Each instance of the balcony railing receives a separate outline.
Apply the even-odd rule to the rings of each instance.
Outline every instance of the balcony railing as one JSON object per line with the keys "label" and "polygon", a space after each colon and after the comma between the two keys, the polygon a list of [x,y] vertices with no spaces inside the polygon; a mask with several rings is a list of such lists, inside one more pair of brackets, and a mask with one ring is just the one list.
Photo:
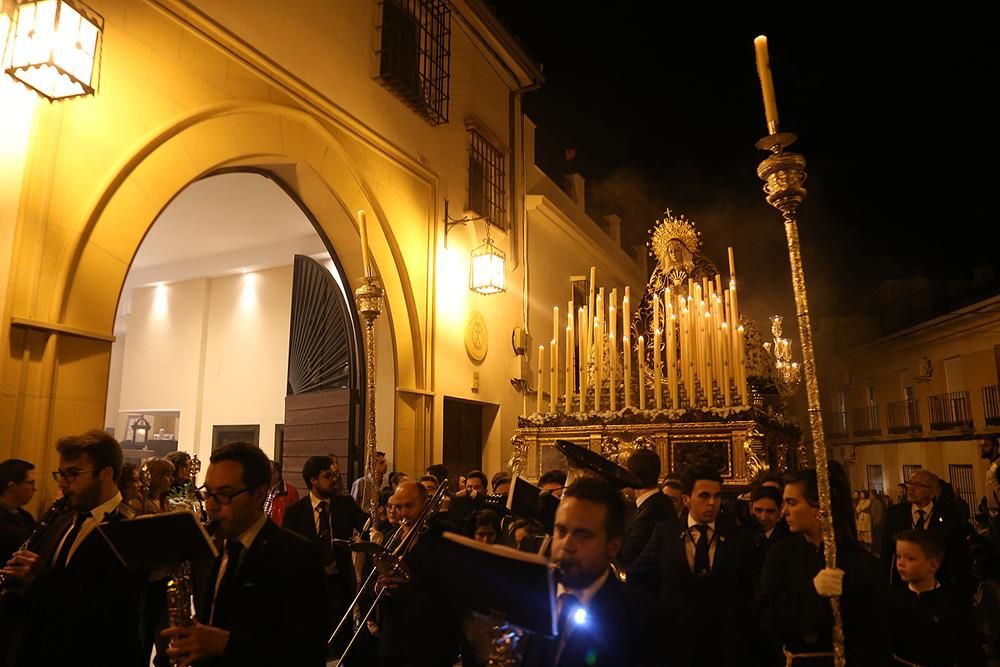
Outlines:
{"label": "balcony railing", "polygon": [[1000,385],[984,386],[982,392],[985,416],[985,426],[1000,427]]}
{"label": "balcony railing", "polygon": [[844,438],[848,436],[847,419],[846,411],[831,411],[824,414],[824,429],[828,438]]}
{"label": "balcony railing", "polygon": [[973,422],[970,407],[969,392],[964,391],[928,396],[928,402],[930,417],[930,425],[932,430],[973,429]]}
{"label": "balcony railing", "polygon": [[851,414],[852,420],[852,432],[854,436],[865,436],[880,435],[881,431],[877,406],[873,406],[875,405],[852,409]]}
{"label": "balcony railing", "polygon": [[919,419],[918,409],[916,400],[903,400],[887,403],[888,432],[891,434],[914,433],[919,433],[922,429]]}

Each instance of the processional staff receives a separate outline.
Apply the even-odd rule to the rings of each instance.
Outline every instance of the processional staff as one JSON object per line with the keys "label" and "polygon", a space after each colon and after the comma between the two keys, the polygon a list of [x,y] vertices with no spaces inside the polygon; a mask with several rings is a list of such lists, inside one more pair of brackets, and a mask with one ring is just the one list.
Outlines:
{"label": "processional staff", "polygon": [[[765,182],[764,189],[767,203],[781,212],[784,220],[791,270],[791,275],[803,357],[809,418],[815,459],[826,567],[836,568],[836,538],[833,526],[828,468],[805,279],[795,212],[807,194],[803,184],[806,178],[804,156],[783,150],[797,140],[794,134],[780,132],[775,94],[770,70],[766,36],[759,36],[754,40],[757,66],[763,95],[768,134],[756,143],[757,148],[772,153],[757,167],[758,176]],[[834,625],[833,633],[834,665],[844,667],[846,662],[841,611],[838,597],[830,597]]]}

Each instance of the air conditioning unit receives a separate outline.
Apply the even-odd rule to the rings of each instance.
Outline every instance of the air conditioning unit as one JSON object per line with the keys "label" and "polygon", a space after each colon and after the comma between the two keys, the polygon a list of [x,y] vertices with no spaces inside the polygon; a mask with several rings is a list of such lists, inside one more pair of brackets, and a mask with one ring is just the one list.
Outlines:
{"label": "air conditioning unit", "polygon": [[855,446],[851,445],[844,445],[839,447],[840,451],[840,457],[842,461],[849,462],[854,462],[856,459],[856,455]]}
{"label": "air conditioning unit", "polygon": [[933,362],[924,355],[916,364],[917,371],[914,377],[919,381],[929,381],[933,374],[934,369]]}

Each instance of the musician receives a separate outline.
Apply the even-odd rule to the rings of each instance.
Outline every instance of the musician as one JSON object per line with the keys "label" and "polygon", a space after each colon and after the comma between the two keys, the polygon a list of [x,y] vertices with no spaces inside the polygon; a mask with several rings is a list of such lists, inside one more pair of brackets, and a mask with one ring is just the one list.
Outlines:
{"label": "musician", "polygon": [[735,526],[718,520],[721,503],[722,479],[713,469],[693,469],[682,476],[683,501],[688,513],[681,519],[681,527],[669,520],[658,524],[644,550],[629,568],[629,581],[650,590],[657,590],[669,622],[665,629],[672,651],[671,665],[682,667],[699,667],[743,665],[746,660],[746,618],[752,591],[752,583],[748,571],[748,536]]}
{"label": "musician", "polygon": [[561,498],[566,482],[567,476],[564,470],[555,469],[544,472],[539,478],[538,485],[544,492],[548,492],[555,497]]}
{"label": "musician", "polygon": [[556,588],[559,636],[554,647],[554,658],[548,663],[560,667],[590,666],[595,667],[641,667],[674,663],[664,659],[658,650],[657,637],[661,636],[656,603],[637,590],[623,584],[611,571],[611,563],[617,556],[622,544],[625,508],[620,492],[601,480],[584,478],[575,482],[566,489],[556,515],[552,551],[553,560],[560,567],[561,579]]}
{"label": "musician", "polygon": [[385,489],[389,488],[389,481],[386,475],[388,465],[385,453],[381,451],[377,451],[374,465],[374,480],[368,474],[355,480],[352,485],[350,494],[358,504],[363,508],[369,508],[371,501],[371,493],[373,488],[377,494]]}
{"label": "musician", "polygon": [[142,663],[142,645],[140,631],[140,602],[147,573],[127,570],[95,528],[99,523],[123,520],[121,511],[122,497],[116,484],[122,465],[122,453],[119,443],[104,431],[94,431],[62,438],[56,446],[59,456],[58,469],[53,473],[70,509],[55,520],[40,541],[37,552],[21,551],[13,556],[4,570],[5,575],[15,577],[28,586],[26,593],[31,609],[17,665],[54,665],[133,666]]}
{"label": "musician", "polygon": [[167,655],[184,658],[180,665],[200,664],[218,666],[288,665],[321,667],[325,664],[326,620],[322,614],[302,612],[323,607],[325,599],[323,570],[318,549],[299,536],[274,524],[264,513],[263,506],[270,480],[270,466],[266,455],[254,445],[239,442],[222,446],[211,456],[204,487],[208,515],[216,525],[215,536],[224,540],[204,591],[196,600],[197,620],[192,626],[167,628],[162,634],[173,641]]}
{"label": "musician", "polygon": [[283,478],[282,463],[271,459],[272,476],[270,483],[270,491],[272,498],[269,516],[276,525],[282,526],[285,512],[289,506],[301,499],[298,490],[292,485],[285,482]]}
{"label": "musician", "polygon": [[[459,640],[459,616],[443,593],[445,572],[441,572],[434,555],[434,541],[438,538],[443,526],[431,520],[425,533],[419,537],[416,544],[406,557],[405,564],[411,573],[411,580],[405,583],[397,578],[379,576],[377,590],[387,588],[379,607],[379,648],[380,664],[386,667],[453,667],[457,657]],[[390,506],[397,512],[401,522],[399,530],[406,534],[418,518],[428,499],[425,488],[417,482],[402,482],[390,499]]]}
{"label": "musician", "polygon": [[[350,551],[333,547],[333,539],[350,540],[356,531],[363,531],[368,516],[351,496],[336,494],[336,476],[330,458],[326,456],[313,456],[308,459],[303,468],[302,476],[310,493],[288,508],[285,514],[284,527],[317,545],[322,556],[326,575],[327,611],[328,626],[332,629],[347,610],[347,606],[354,596],[356,584],[355,571]],[[343,649],[344,645],[337,644],[334,649]]]}
{"label": "musician", "polygon": [[36,491],[35,466],[30,462],[18,459],[9,459],[0,463],[0,563],[5,563],[31,533],[35,526],[34,517],[22,508],[30,502]]}
{"label": "musician", "polygon": [[659,488],[660,458],[654,450],[640,449],[631,454],[626,465],[627,469],[640,480],[642,487],[635,490],[636,498],[636,507],[626,524],[623,545],[617,561],[626,567],[633,562],[640,554],[651,536],[656,525],[662,521],[671,521],[677,525],[677,519],[672,502]]}
{"label": "musician", "polygon": [[166,454],[165,458],[173,464],[174,468],[171,489],[171,495],[182,494],[185,492],[185,488],[192,483],[191,476],[191,464],[192,460],[189,453],[181,451],[173,451]]}

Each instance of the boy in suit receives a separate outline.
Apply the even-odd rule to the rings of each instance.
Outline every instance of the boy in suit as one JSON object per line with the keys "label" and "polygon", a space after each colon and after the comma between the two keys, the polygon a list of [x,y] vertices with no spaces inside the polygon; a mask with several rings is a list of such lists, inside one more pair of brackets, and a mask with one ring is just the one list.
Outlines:
{"label": "boy in suit", "polygon": [[971,667],[985,664],[979,646],[972,617],[972,609],[965,600],[945,585],[940,584],[935,577],[944,556],[944,549],[938,535],[932,531],[909,530],[896,535],[895,567],[907,588],[892,590],[893,656],[895,663],[901,665],[918,664],[930,667]]}

